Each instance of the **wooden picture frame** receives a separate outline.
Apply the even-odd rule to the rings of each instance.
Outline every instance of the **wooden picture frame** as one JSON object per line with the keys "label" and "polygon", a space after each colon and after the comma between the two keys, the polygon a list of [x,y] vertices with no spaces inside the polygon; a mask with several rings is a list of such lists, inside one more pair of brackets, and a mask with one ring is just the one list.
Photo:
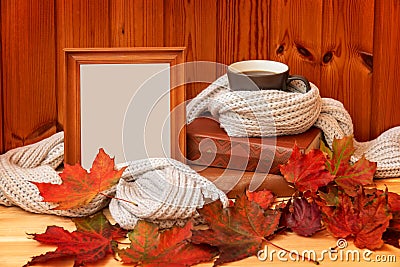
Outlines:
{"label": "wooden picture frame", "polygon": [[64,159],[67,164],[81,163],[81,114],[80,109],[81,97],[80,93],[81,87],[81,65],[86,64],[145,64],[170,63],[170,111],[179,106],[180,113],[175,112],[170,116],[171,157],[183,162],[186,162],[186,147],[185,110],[183,104],[186,98],[185,94],[184,75],[184,67],[174,68],[171,67],[184,63],[184,54],[185,48],[181,47],[162,47],[152,48],[144,47],[142,48],[71,48],[64,49],[65,57],[65,69],[66,73],[65,77],[64,88],[62,95],[65,114],[64,130],[65,134],[65,152]]}

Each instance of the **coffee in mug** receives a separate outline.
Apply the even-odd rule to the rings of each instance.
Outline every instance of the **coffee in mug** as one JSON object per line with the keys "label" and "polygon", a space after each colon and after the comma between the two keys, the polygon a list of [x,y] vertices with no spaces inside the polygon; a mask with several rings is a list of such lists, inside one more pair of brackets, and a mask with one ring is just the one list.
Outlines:
{"label": "coffee in mug", "polygon": [[229,65],[227,71],[230,88],[235,91],[244,90],[248,91],[255,90],[268,90],[273,89],[286,91],[287,85],[294,80],[300,80],[306,85],[306,92],[310,90],[310,85],[308,81],[305,77],[298,75],[289,75],[289,66],[281,62],[266,60],[248,60],[246,61],[240,61]]}

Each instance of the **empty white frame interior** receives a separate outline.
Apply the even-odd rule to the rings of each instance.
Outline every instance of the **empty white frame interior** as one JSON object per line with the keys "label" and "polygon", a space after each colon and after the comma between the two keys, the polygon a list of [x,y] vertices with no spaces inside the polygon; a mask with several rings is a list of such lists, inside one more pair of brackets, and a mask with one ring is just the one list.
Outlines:
{"label": "empty white frame interior", "polygon": [[100,148],[104,148],[109,155],[115,158],[116,163],[152,157],[171,157],[170,149],[171,145],[169,113],[170,115],[170,65],[166,63],[151,64],[84,64],[80,65],[81,129],[81,163],[84,168],[89,168]]}

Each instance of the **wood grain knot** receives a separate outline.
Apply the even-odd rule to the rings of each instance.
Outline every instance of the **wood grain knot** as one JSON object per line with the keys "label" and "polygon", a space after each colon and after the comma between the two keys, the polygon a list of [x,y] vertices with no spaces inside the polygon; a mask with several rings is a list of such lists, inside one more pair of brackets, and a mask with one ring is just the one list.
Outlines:
{"label": "wood grain knot", "polygon": [[322,60],[324,64],[326,64],[330,62],[333,58],[333,52],[331,51],[329,51],[325,53]]}
{"label": "wood grain knot", "polygon": [[360,52],[360,55],[363,62],[372,73],[373,67],[373,55],[369,53],[364,52]]}
{"label": "wood grain knot", "polygon": [[280,45],[276,51],[277,56],[278,55],[283,54],[284,50],[284,45]]}
{"label": "wood grain knot", "polygon": [[297,44],[296,43],[296,48],[297,50],[300,54],[301,55],[311,61],[315,59],[314,58],[312,54],[308,49],[301,45]]}

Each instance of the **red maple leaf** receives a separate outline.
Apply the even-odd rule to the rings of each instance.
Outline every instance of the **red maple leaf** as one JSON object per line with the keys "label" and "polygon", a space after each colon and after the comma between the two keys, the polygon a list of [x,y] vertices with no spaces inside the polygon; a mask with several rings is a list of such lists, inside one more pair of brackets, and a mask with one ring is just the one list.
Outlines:
{"label": "red maple leaf", "polygon": [[400,195],[395,193],[389,192],[388,193],[388,202],[390,210],[392,213],[393,218],[390,220],[388,229],[386,231],[383,235],[383,239],[385,243],[392,245],[398,248],[400,248]]}
{"label": "red maple leaf", "polygon": [[390,223],[389,227],[396,231],[400,231],[400,195],[392,192],[388,192],[388,201],[390,212],[392,213],[393,217]]}
{"label": "red maple leaf", "polygon": [[338,193],[338,205],[333,207],[331,206],[321,206],[323,216],[323,220],[329,232],[331,232],[333,236],[338,237],[345,238],[349,236],[354,236],[354,243],[359,248],[367,248],[373,250],[380,248],[383,244],[382,235],[389,225],[389,221],[393,217],[389,211],[387,201],[387,193],[378,191],[367,194],[362,190],[360,189],[355,197],[353,198],[340,191]]}
{"label": "red maple leaf", "polygon": [[198,263],[211,261],[217,254],[217,249],[207,246],[201,246],[190,243],[188,240],[191,236],[192,223],[188,222],[184,228],[175,227],[160,233],[157,225],[144,221],[139,221],[133,231],[128,234],[131,243],[129,248],[118,250],[118,255],[124,263],[131,263],[136,266],[151,267],[161,267],[165,266],[172,267],[179,267],[190,266]]}
{"label": "red maple leaf", "polygon": [[80,207],[89,203],[99,193],[110,188],[117,183],[126,167],[122,168],[119,170],[115,170],[114,165],[114,159],[112,159],[105,153],[103,149],[100,149],[94,161],[91,169],[89,173],[78,164],[71,166],[66,164],[64,169],[60,176],[62,180],[62,184],[39,183],[33,182],[38,188],[42,197],[44,202],[51,202],[59,204],[55,209],[63,210]]}
{"label": "red maple leaf", "polygon": [[353,136],[351,135],[352,136],[348,136],[341,139],[337,139],[335,138],[332,144],[332,149],[333,149],[332,153],[327,153],[330,154],[330,159],[332,160],[328,160],[327,165],[328,170],[334,175],[336,175],[339,171],[339,170],[343,168],[346,169],[353,154],[355,150],[354,148],[353,141]]}
{"label": "red maple leaf", "polygon": [[194,231],[191,241],[197,244],[207,244],[218,247],[220,255],[213,265],[216,266],[226,263],[236,261],[247,257],[256,255],[261,247],[262,243],[266,238],[274,233],[279,223],[280,216],[280,212],[270,209],[265,211],[255,202],[249,201],[245,194],[242,194],[236,198],[234,206],[223,209],[221,202],[214,202],[203,207],[199,212],[209,225],[209,229],[205,230]]}
{"label": "red maple leaf", "polygon": [[400,212],[400,195],[396,193],[390,192],[388,192],[388,201],[390,208],[391,211],[394,212]]}
{"label": "red maple leaf", "polygon": [[248,200],[255,202],[260,205],[260,207],[264,209],[265,210],[271,207],[271,206],[275,200],[275,196],[274,195],[271,191],[265,189],[263,190],[251,192],[246,190],[246,194],[248,198]]}
{"label": "red maple leaf", "polygon": [[295,198],[292,206],[286,209],[287,212],[283,215],[284,225],[291,229],[296,233],[300,235],[306,236],[310,236],[321,229],[321,213],[318,205],[314,202],[309,203],[306,198]]}
{"label": "red maple leaf", "polygon": [[363,157],[357,161],[354,165],[351,165],[350,162],[351,157],[354,152],[353,136],[348,136],[341,139],[334,139],[332,146],[333,149],[332,156],[327,162],[327,168],[332,175],[336,176],[335,183],[339,185],[348,195],[355,196],[357,193],[358,187],[364,185],[368,185],[373,183],[373,177],[376,170],[376,163],[368,161]]}
{"label": "red maple leaf", "polygon": [[33,234],[33,239],[45,244],[58,246],[55,251],[48,252],[42,255],[33,257],[34,258],[24,266],[29,266],[59,258],[70,257],[74,257],[74,267],[85,265],[87,263],[93,263],[103,258],[108,254],[112,254],[115,244],[115,240],[124,238],[128,232],[115,225],[111,225],[102,212],[100,212],[90,217],[73,219],[78,230],[72,232],[66,231],[62,227],[54,226],[48,226],[44,234]]}
{"label": "red maple leaf", "polygon": [[322,151],[314,149],[306,154],[302,154],[296,144],[292,153],[287,163],[280,166],[280,170],[284,177],[288,182],[293,183],[298,190],[304,192],[309,190],[312,192],[316,192],[319,187],[327,185],[329,182],[333,181],[334,177],[331,173],[327,171],[325,164],[326,162],[326,158]]}

